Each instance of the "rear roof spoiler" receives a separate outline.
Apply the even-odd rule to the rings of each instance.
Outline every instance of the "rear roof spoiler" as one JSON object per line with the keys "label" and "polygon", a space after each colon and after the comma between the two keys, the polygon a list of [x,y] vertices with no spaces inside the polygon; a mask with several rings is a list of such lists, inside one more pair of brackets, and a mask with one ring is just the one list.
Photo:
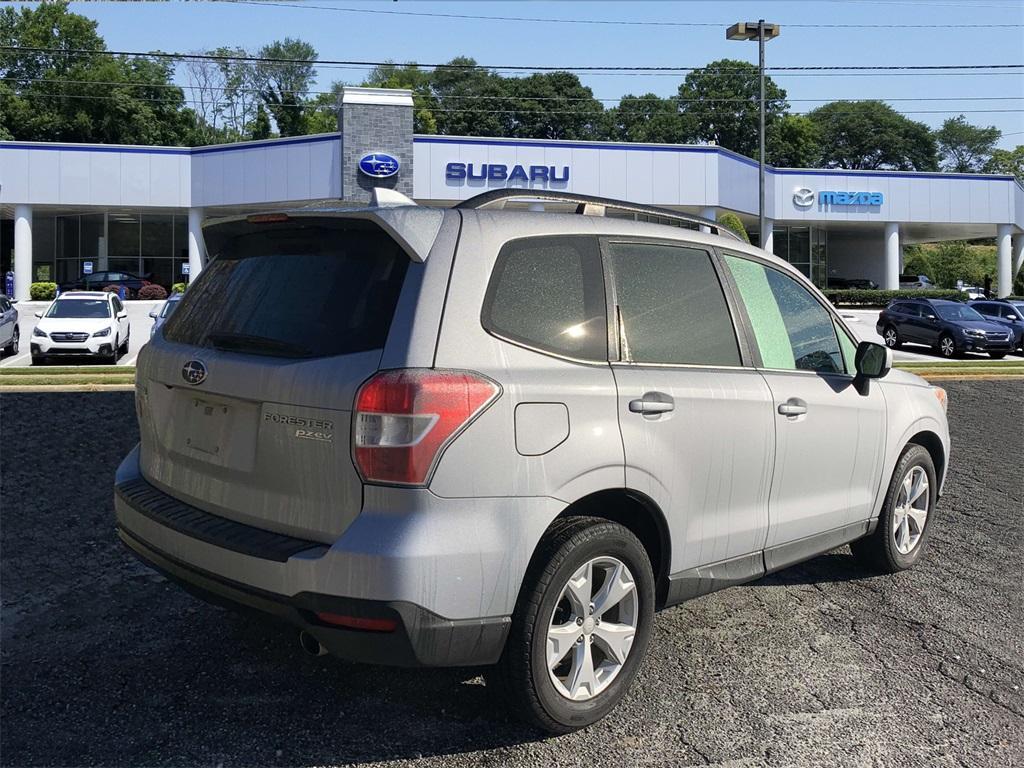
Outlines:
{"label": "rear roof spoiler", "polygon": [[705,227],[715,234],[729,236],[737,240],[742,239],[732,231],[711,219],[653,206],[631,203],[608,198],[550,190],[537,190],[504,188],[485,192],[456,204],[455,209],[476,210],[491,208],[502,208],[511,200],[538,201],[549,201],[576,205],[575,213],[582,215],[605,216],[608,209],[661,218],[690,227]]}
{"label": "rear roof spoiler", "polygon": [[[301,208],[274,211],[267,215],[279,215],[283,221],[287,218],[336,217],[370,221],[381,227],[406,253],[415,263],[425,261],[441,228],[445,214],[445,209],[422,207],[398,191],[377,188],[372,191],[370,205],[363,208],[352,208],[340,207],[337,201],[323,201]],[[203,227],[214,227],[223,223],[248,220],[266,214],[245,214],[203,222]]]}

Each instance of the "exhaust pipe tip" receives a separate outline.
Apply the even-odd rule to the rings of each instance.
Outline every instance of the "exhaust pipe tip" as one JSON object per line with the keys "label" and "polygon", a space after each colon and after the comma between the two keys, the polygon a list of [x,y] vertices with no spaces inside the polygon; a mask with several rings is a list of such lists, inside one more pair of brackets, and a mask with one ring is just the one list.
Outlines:
{"label": "exhaust pipe tip", "polygon": [[327,650],[322,646],[318,640],[306,631],[299,632],[299,644],[306,653],[312,656],[322,656],[327,654]]}

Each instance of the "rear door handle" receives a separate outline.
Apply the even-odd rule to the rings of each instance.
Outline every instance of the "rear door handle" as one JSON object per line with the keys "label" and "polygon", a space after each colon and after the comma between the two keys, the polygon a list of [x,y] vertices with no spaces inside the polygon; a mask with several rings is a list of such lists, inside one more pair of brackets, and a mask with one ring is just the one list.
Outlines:
{"label": "rear door handle", "polygon": [[787,401],[779,405],[777,410],[779,414],[792,417],[802,415],[807,413],[807,403],[797,398],[792,398]]}
{"label": "rear door handle", "polygon": [[629,402],[629,408],[630,412],[647,415],[660,414],[670,412],[674,410],[674,402],[669,402],[641,399],[637,399]]}

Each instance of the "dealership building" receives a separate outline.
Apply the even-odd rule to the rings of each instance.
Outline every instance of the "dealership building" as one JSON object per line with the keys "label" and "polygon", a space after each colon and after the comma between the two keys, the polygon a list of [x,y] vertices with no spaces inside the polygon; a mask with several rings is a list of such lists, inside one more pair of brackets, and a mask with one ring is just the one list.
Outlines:
{"label": "dealership building", "polygon": [[[191,148],[52,143],[0,142],[0,272],[14,271],[15,299],[27,299],[32,281],[69,282],[89,273],[120,271],[144,275],[165,286],[196,277],[206,258],[200,226],[208,219],[252,211],[294,207],[325,201],[365,204],[374,186],[394,188],[426,206],[449,206],[484,191],[505,187],[563,191],[654,205],[713,218],[731,210],[743,220],[754,240],[758,237],[758,167],[755,161],[717,146],[647,144],[414,135],[411,93],[402,90],[346,88],[340,105],[338,133]],[[884,288],[898,288],[902,249],[907,244],[994,237],[997,245],[997,284],[1004,295],[1024,260],[1024,188],[1011,177],[1000,175],[768,168],[766,175],[766,246],[822,286],[838,279],[869,279]]]}

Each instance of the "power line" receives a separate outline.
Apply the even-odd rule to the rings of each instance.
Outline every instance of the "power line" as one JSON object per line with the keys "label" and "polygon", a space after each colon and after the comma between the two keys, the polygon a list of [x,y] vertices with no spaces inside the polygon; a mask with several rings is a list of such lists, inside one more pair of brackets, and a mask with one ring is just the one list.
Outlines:
{"label": "power line", "polygon": [[[435,112],[478,114],[508,114],[537,113],[549,115],[560,114],[582,115],[587,114],[597,115],[606,114],[605,110],[601,109],[559,110],[518,108],[503,108],[475,109],[436,107],[428,111]],[[939,114],[1024,113],[1024,108],[1014,109],[951,110],[909,110],[902,114]],[[47,93],[31,93],[26,98],[80,99],[105,101],[120,100],[118,96]],[[200,105],[208,102],[185,98],[181,99],[135,98],[134,101],[170,104],[191,104]],[[334,110],[334,105],[317,105],[307,104],[277,104],[275,108],[319,109]],[[850,111],[837,110],[834,114],[841,116],[857,114]],[[699,116],[714,114],[712,113],[690,112],[686,114]],[[806,112],[791,112],[790,115],[806,115]]]}
{"label": "power line", "polygon": [[[316,5],[305,3],[293,3],[276,0],[213,0],[221,3],[271,7],[281,7],[351,13],[466,20],[581,25],[661,27],[674,28],[725,28],[729,26],[728,22],[612,20],[592,19],[570,19],[466,14],[361,8]],[[873,24],[788,23],[780,25],[789,28],[820,29],[920,29],[1009,28],[1019,28],[1024,26],[1018,23],[940,24]]]}
{"label": "power line", "polygon": [[[262,92],[256,88],[166,83],[137,83],[103,80],[56,80],[46,77],[24,78],[12,77],[0,77],[0,81],[19,83],[49,83],[55,85],[91,85],[133,88],[176,89],[191,91],[214,91],[224,93],[241,93],[249,95],[258,95]],[[413,98],[464,101],[558,101],[562,102],[591,101],[606,103],[617,103],[626,98],[632,98],[638,101],[647,101],[646,95],[629,94],[619,97],[565,97],[557,96],[460,94],[450,95],[421,94],[413,92]],[[918,97],[885,97],[875,96],[860,98],[788,98],[784,100],[792,103],[849,103],[869,100],[886,102],[949,101],[993,101],[1024,100],[1023,96],[940,96]],[[654,97],[664,101],[670,100],[677,103],[756,103],[756,97],[746,98],[682,98],[672,95],[664,97]],[[313,96],[334,94],[332,90],[307,90],[302,93]]]}
{"label": "power line", "polygon": [[[397,66],[395,62],[346,60],[306,59],[203,53],[182,53],[98,50],[92,49],[70,49],[29,46],[0,46],[0,50],[69,55],[102,55],[165,59],[179,61],[197,60],[220,61],[233,61],[270,64],[305,64],[317,66],[332,65],[370,67]],[[499,71],[508,70],[546,72],[650,73],[665,72],[673,74],[698,71],[712,74],[753,73],[747,68],[647,66],[547,66],[456,64],[450,63],[417,64],[420,68],[436,70],[482,70]],[[841,65],[779,66],[765,68],[769,72],[850,72],[854,71],[887,72],[907,71],[920,72],[978,71],[985,70],[1024,70],[1023,63],[998,63],[992,64],[890,65]]]}

